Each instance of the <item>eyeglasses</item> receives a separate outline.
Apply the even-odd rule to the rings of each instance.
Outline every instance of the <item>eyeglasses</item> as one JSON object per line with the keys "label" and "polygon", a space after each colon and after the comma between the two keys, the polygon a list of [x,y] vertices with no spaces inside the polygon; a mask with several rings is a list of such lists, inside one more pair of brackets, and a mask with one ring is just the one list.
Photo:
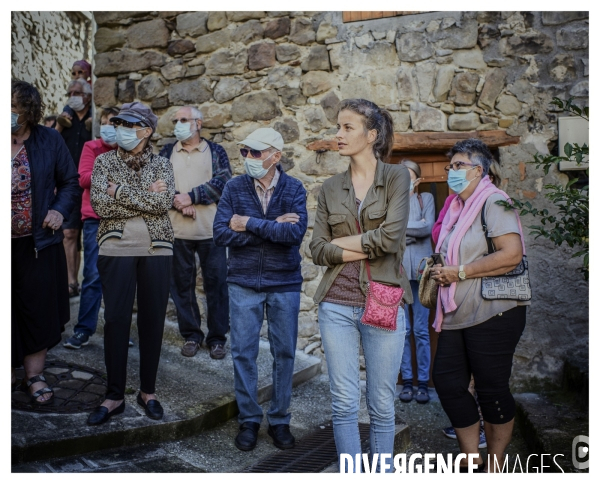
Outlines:
{"label": "eyeglasses", "polygon": [[473,167],[474,166],[480,166],[472,163],[457,162],[455,163],[451,163],[448,165],[444,167],[444,168],[447,173],[452,169],[455,171],[457,171],[463,168],[464,167],[469,166]]}
{"label": "eyeglasses", "polygon": [[262,155],[262,151],[258,150],[243,148],[239,150],[241,154],[244,158],[248,156],[248,154],[251,154],[252,158],[260,158]]}
{"label": "eyeglasses", "polygon": [[125,121],[121,119],[114,119],[116,120],[111,120],[111,123],[115,126],[120,126],[128,128],[147,128],[142,123]]}
{"label": "eyeglasses", "polygon": [[188,122],[197,120],[200,118],[193,118],[189,119],[184,117],[181,118],[172,120],[173,125],[175,125],[179,122],[184,123],[188,123]]}

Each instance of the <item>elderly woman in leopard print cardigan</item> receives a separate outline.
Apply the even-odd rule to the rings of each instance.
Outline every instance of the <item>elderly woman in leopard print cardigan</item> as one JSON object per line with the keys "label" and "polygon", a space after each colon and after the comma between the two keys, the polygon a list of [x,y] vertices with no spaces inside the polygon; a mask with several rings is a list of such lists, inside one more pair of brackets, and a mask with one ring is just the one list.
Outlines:
{"label": "elderly woman in leopard print cardigan", "polygon": [[168,295],[174,236],[167,211],[172,205],[175,189],[173,170],[169,159],[153,154],[150,138],[156,127],[157,117],[142,103],[123,104],[120,114],[112,118],[117,130],[117,149],[98,156],[94,164],[91,186],[91,205],[101,219],[98,232],[99,255],[98,265],[105,305],[104,345],[108,387],[105,401],[89,415],[88,425],[98,425],[104,423],[112,416],[123,412],[125,407],[124,396],[127,372],[128,340],[131,323],[133,305],[137,289],[137,321],[140,357],[140,390],[137,396],[137,402],[151,419],[161,419],[164,411],[155,396],[155,384],[161,348]]}

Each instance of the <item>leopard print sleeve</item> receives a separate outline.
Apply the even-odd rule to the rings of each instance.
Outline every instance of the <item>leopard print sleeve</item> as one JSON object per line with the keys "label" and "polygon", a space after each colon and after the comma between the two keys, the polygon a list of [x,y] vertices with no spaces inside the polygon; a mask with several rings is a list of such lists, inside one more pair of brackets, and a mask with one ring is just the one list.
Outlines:
{"label": "leopard print sleeve", "polygon": [[95,159],[91,180],[90,199],[92,207],[96,214],[102,218],[131,218],[141,215],[140,211],[122,206],[112,197],[106,192],[109,182],[108,174],[110,171],[108,164],[110,163],[110,157],[101,155]]}
{"label": "leopard print sleeve", "polygon": [[[163,157],[153,155],[151,163],[152,167],[142,175],[142,186],[124,185],[120,185],[115,195],[116,201],[124,207],[141,211],[146,213],[158,215],[166,213],[172,206],[175,191],[173,170],[170,161]],[[155,193],[143,188],[159,179],[165,181],[167,188],[166,192]]]}

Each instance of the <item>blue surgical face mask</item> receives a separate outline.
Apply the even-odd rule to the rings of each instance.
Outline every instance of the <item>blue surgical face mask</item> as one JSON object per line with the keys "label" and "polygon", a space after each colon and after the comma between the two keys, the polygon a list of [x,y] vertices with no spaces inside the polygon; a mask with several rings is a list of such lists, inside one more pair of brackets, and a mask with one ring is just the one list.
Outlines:
{"label": "blue surgical face mask", "polygon": [[451,169],[448,174],[447,182],[449,186],[455,193],[459,194],[463,192],[469,185],[474,179],[468,181],[466,178],[467,171],[468,171],[477,167],[472,167],[472,168],[465,170],[460,169],[456,170]]}
{"label": "blue surgical face mask", "polygon": [[102,125],[100,128],[100,135],[103,141],[108,144],[112,144],[116,143],[117,139],[116,138],[116,131],[114,126],[109,124],[110,125]]}
{"label": "blue surgical face mask", "polygon": [[260,179],[264,178],[270,169],[273,165],[267,169],[263,168],[263,161],[265,161],[275,154],[274,152],[264,160],[258,160],[250,158],[245,158],[245,169],[247,174],[251,177],[255,179]]}
{"label": "blue surgical face mask", "polygon": [[174,129],[174,134],[176,138],[180,141],[184,141],[190,138],[193,134],[191,127],[191,122],[185,123],[180,122],[182,121],[178,121]]}
{"label": "blue surgical face mask", "polygon": [[142,140],[138,138],[136,132],[145,128],[136,129],[119,126],[116,130],[116,141],[119,146],[126,151],[130,151],[136,148]]}
{"label": "blue surgical face mask", "polygon": [[19,130],[20,128],[23,124],[18,124],[18,119],[20,115],[20,114],[12,112],[11,113],[11,132],[13,133]]}

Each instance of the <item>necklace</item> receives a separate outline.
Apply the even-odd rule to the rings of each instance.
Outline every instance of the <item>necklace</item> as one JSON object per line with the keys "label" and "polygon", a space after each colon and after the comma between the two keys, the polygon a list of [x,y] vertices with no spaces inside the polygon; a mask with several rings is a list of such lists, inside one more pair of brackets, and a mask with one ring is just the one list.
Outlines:
{"label": "necklace", "polygon": [[15,135],[13,135],[13,144],[17,145],[19,144],[23,144],[23,142],[29,135],[30,134],[28,130],[27,132],[22,135],[19,141],[18,142],[18,137]]}

